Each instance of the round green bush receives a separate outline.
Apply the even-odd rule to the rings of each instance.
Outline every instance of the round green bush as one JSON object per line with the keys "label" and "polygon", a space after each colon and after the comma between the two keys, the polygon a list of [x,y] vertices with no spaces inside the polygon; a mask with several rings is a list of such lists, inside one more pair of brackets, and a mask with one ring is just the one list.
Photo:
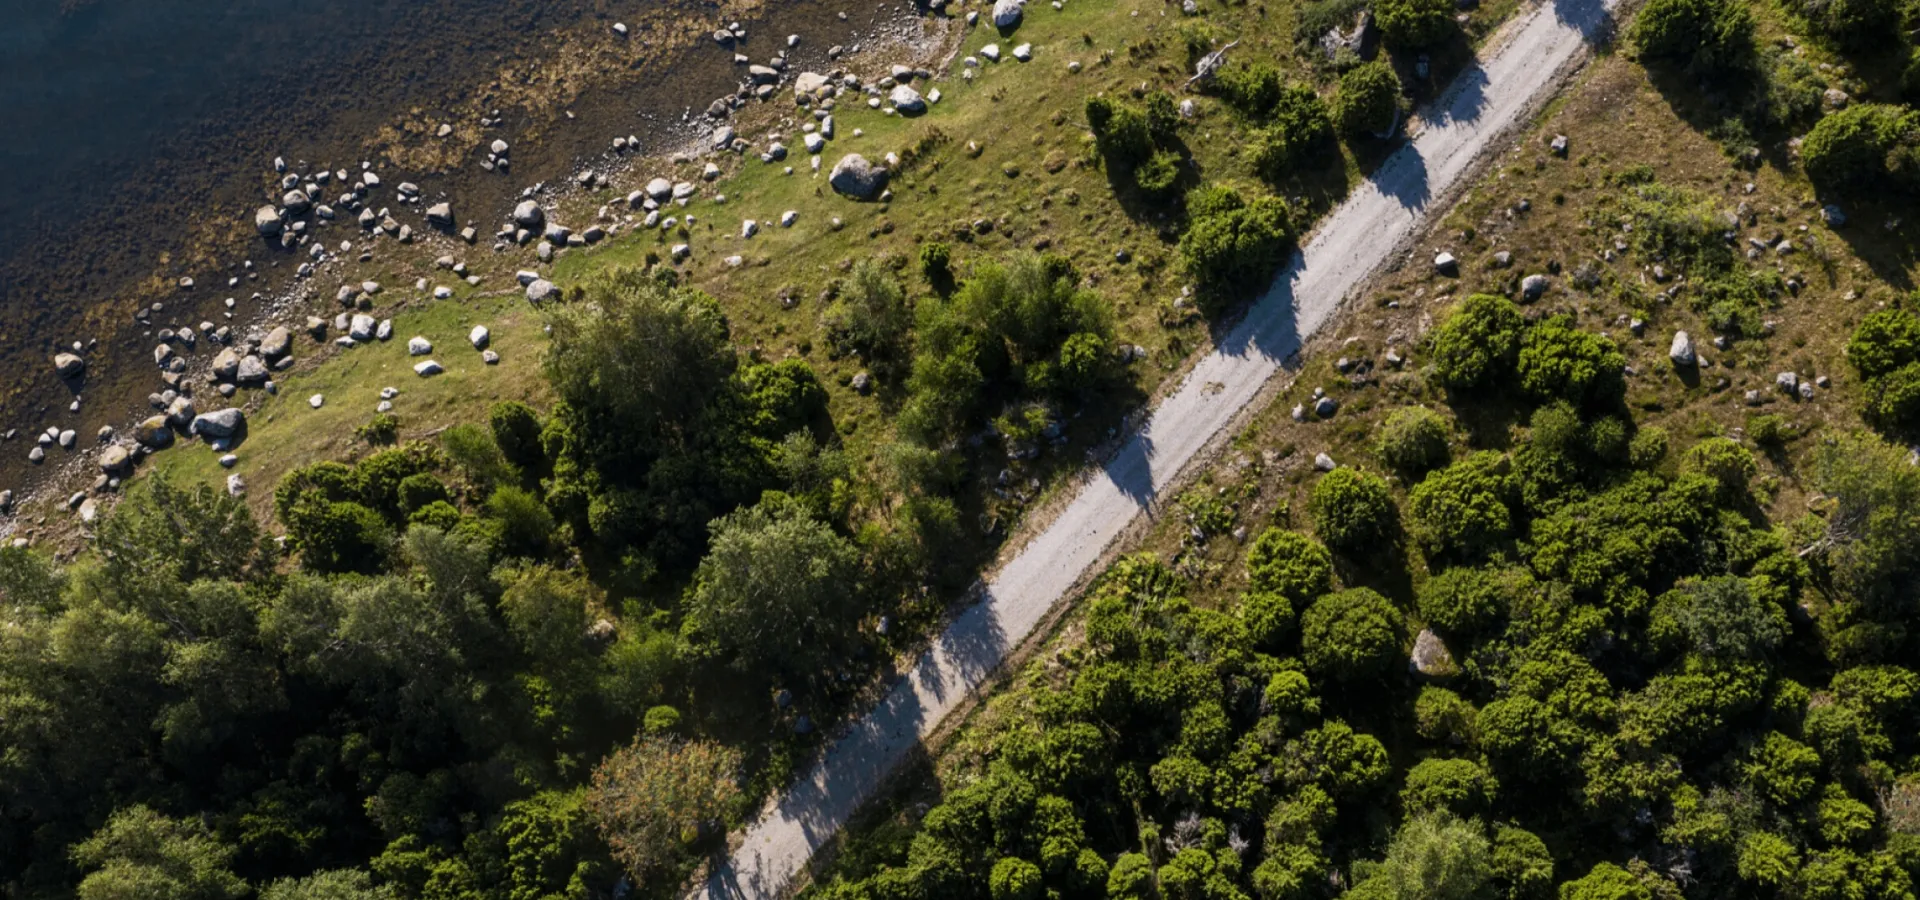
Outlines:
{"label": "round green bush", "polygon": [[1309,499],[1308,511],[1318,535],[1328,546],[1345,552],[1354,553],[1376,549],[1378,543],[1390,538],[1396,530],[1397,516],[1390,490],[1384,480],[1376,475],[1342,467],[1325,474],[1314,487]]}
{"label": "round green bush", "polygon": [[1449,0],[1374,0],[1370,5],[1383,38],[1390,47],[1406,49],[1425,47],[1440,41],[1455,28],[1454,15],[1454,3]]}
{"label": "round green bush", "polygon": [[1412,406],[1395,410],[1384,422],[1375,443],[1375,452],[1383,465],[1412,480],[1447,463],[1449,455],[1448,441],[1449,429],[1446,419],[1434,410],[1421,406]]}
{"label": "round green bush", "polygon": [[1895,164],[1905,161],[1920,124],[1914,113],[1896,106],[1863,103],[1849,106],[1822,117],[1806,135],[1800,153],[1806,173],[1816,186],[1825,190],[1872,187],[1900,170],[1910,179],[1916,176],[1906,166]]}
{"label": "round green bush", "polygon": [[1385,598],[1369,588],[1354,588],[1330,594],[1315,602],[1302,617],[1302,656],[1311,672],[1339,681],[1352,682],[1383,676],[1403,662],[1401,615]]}
{"label": "round green bush", "polygon": [[1434,373],[1442,386],[1454,392],[1499,384],[1510,376],[1515,365],[1526,323],[1518,307],[1505,297],[1477,293],[1466,298],[1432,331],[1431,350]]}
{"label": "round green bush", "polygon": [[1354,67],[1341,76],[1333,108],[1333,118],[1340,133],[1351,139],[1378,136],[1393,127],[1398,115],[1401,86],[1398,77],[1386,62],[1376,61]]}
{"label": "round green bush", "polygon": [[1509,535],[1513,525],[1508,500],[1514,489],[1506,456],[1494,451],[1483,451],[1428,476],[1410,491],[1408,499],[1409,528],[1428,553],[1436,557],[1473,555],[1486,550]]}
{"label": "round green bush", "polygon": [[1250,588],[1256,591],[1277,593],[1297,602],[1306,602],[1331,590],[1333,568],[1331,555],[1323,545],[1301,534],[1276,527],[1269,527],[1258,536],[1249,550],[1246,564]]}
{"label": "round green bush", "polygon": [[1293,245],[1292,212],[1280,197],[1262,196],[1246,202],[1230,189],[1201,188],[1189,193],[1189,225],[1178,246],[1185,268],[1202,289],[1202,302],[1213,307],[1236,297],[1238,291],[1264,288]]}
{"label": "round green bush", "polygon": [[672,705],[658,705],[648,709],[643,718],[643,728],[648,734],[661,735],[673,733],[679,728],[682,718],[681,713]]}
{"label": "round green bush", "polygon": [[1086,109],[1089,125],[1095,136],[1097,147],[1104,156],[1124,164],[1134,164],[1146,159],[1153,150],[1153,143],[1146,115],[1133,107],[1096,96],[1087,100]]}
{"label": "round green bush", "polygon": [[1417,607],[1422,619],[1445,636],[1471,637],[1487,631],[1506,614],[1510,599],[1516,591],[1531,589],[1530,579],[1524,569],[1508,570],[1460,566],[1446,569],[1428,579],[1417,593]]}
{"label": "round green bush", "polygon": [[1281,99],[1283,81],[1280,71],[1271,64],[1257,60],[1237,63],[1228,66],[1215,77],[1213,87],[1225,101],[1247,116],[1258,118],[1266,117]]}
{"label": "round green bush", "polygon": [[1643,58],[1682,61],[1710,70],[1722,69],[1747,61],[1753,54],[1754,23],[1746,4],[1740,0],[1648,0],[1636,17],[1628,35]]}
{"label": "round green bush", "polygon": [[1521,388],[1540,400],[1562,399],[1575,404],[1603,404],[1617,399],[1625,393],[1625,357],[1608,338],[1579,329],[1568,319],[1557,317],[1530,328],[1523,339],[1516,366]]}
{"label": "round green bush", "polygon": [[936,241],[923,244],[919,251],[919,263],[924,276],[931,280],[939,280],[951,276],[951,249],[946,243]]}
{"label": "round green bush", "polygon": [[444,500],[431,502],[413,511],[408,518],[409,523],[429,526],[444,532],[451,532],[462,523],[462,515],[458,508]]}
{"label": "round green bush", "polygon": [[1257,132],[1254,139],[1253,162],[1261,176],[1272,182],[1281,181],[1298,168],[1319,163],[1332,154],[1333,124],[1325,103],[1311,87],[1294,83],[1283,90],[1274,106],[1269,126]]}
{"label": "round green bush", "polygon": [[1420,762],[1407,771],[1401,797],[1403,808],[1410,814],[1425,812],[1447,811],[1464,819],[1482,815],[1490,807],[1498,791],[1498,781],[1485,768],[1471,760],[1430,758]]}
{"label": "round green bush", "polygon": [[991,900],[1037,900],[1042,890],[1041,872],[1038,865],[1016,857],[1002,857],[992,868],[989,880]]}
{"label": "round green bush", "polygon": [[1868,420],[1881,429],[1899,432],[1909,431],[1920,425],[1920,363],[1911,363],[1872,380],[1867,385],[1867,400],[1863,413]]}
{"label": "round green bush", "polygon": [[1177,185],[1180,174],[1181,156],[1171,151],[1160,150],[1154,152],[1134,169],[1135,185],[1144,193],[1153,197],[1165,197],[1171,195]]}
{"label": "round green bush", "polygon": [[300,554],[303,567],[311,571],[330,573],[353,572],[369,573],[379,571],[383,565],[392,537],[383,518],[374,510],[355,502],[328,502],[317,500],[300,504],[285,521],[291,541]]}
{"label": "round green bush", "polygon": [[398,494],[401,511],[411,514],[435,502],[450,501],[451,497],[444,483],[432,473],[421,472],[407,477],[401,481],[398,487]]}
{"label": "round green bush", "polygon": [[1701,441],[1688,450],[1683,461],[1683,470],[1709,476],[1717,482],[1724,496],[1736,496],[1746,491],[1748,482],[1758,470],[1755,460],[1749,449],[1728,438],[1714,437]]}
{"label": "round green bush", "polygon": [[1853,331],[1845,350],[1848,361],[1863,378],[1872,378],[1884,375],[1920,359],[1920,318],[1905,310],[1883,309],[1868,314]]}
{"label": "round green bush", "polygon": [[542,424],[537,413],[525,403],[510,400],[497,403],[489,410],[489,423],[495,442],[508,461],[523,468],[536,466],[544,460],[544,452],[541,443]]}
{"label": "round green bush", "polygon": [[1802,0],[1795,4],[1804,17],[1808,28],[1814,35],[1846,49],[1861,50],[1894,43],[1900,40],[1902,8],[1898,0]]}
{"label": "round green bush", "polygon": [[1660,464],[1666,457],[1669,447],[1669,436],[1665,429],[1657,427],[1646,427],[1638,430],[1630,441],[1628,449],[1628,461],[1631,466],[1640,469],[1651,469]]}

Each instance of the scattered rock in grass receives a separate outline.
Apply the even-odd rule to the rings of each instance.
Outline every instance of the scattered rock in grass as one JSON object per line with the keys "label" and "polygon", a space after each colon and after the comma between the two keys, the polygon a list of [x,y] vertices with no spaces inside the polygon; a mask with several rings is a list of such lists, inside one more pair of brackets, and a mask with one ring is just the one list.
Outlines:
{"label": "scattered rock in grass", "polygon": [[413,368],[417,376],[424,377],[428,377],[440,374],[445,371],[443,366],[434,360],[429,359],[422,362],[415,364]]}
{"label": "scattered rock in grass", "polygon": [[1685,330],[1675,332],[1670,345],[1669,354],[1670,359],[1676,366],[1689,367],[1697,365],[1699,361],[1696,348],[1692,338]]}
{"label": "scattered rock in grass", "polygon": [[872,200],[884,189],[888,179],[888,169],[874,166],[864,157],[859,154],[847,154],[835,165],[829,176],[829,184],[838,193],[859,200]]}
{"label": "scattered rock in grass", "polygon": [[233,437],[245,424],[245,414],[238,408],[230,407],[225,409],[203,413],[195,417],[188,429],[190,434],[207,438],[220,439]]}
{"label": "scattered rock in grass", "polygon": [[486,325],[475,325],[469,335],[469,342],[477,349],[483,350],[487,348],[490,342],[490,332]]}

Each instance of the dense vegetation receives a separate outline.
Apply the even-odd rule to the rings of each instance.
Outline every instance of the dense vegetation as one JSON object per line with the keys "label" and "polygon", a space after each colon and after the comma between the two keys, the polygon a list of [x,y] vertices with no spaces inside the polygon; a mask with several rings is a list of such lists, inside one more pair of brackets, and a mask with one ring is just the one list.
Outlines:
{"label": "dense vegetation", "polygon": [[[765,792],[780,785],[893,654],[935,623],[983,556],[975,496],[1006,464],[1047,453],[1067,417],[1108,395],[1118,378],[1115,316],[1089,277],[1055,255],[957,256],[931,241],[913,259],[860,259],[829,284],[819,322],[829,354],[859,358],[893,428],[866,456],[849,452],[811,366],[740,351],[719,303],[659,269],[607,273],[551,307],[550,410],[510,402],[431,441],[394,446],[395,419],[369,422],[366,453],[298,468],[273,491],[276,538],[235,499],[158,480],[144,484],[99,528],[93,552],[62,566],[32,551],[0,547],[0,897],[531,900],[667,894]],[[1438,319],[1419,352],[1436,403],[1393,411],[1367,441],[1373,459],[1313,477],[1296,522],[1256,529],[1225,594],[1146,554],[1115,564],[1085,602],[1085,641],[998,707],[982,754],[925,815],[816,889],[826,898],[1150,898],[1912,898],[1920,861],[1920,637],[1909,633],[1920,585],[1920,477],[1901,449],[1870,435],[1826,434],[1800,445],[1816,501],[1805,518],[1771,524],[1752,448],[1778,452],[1790,436],[1777,419],[1684,445],[1629,413],[1620,346],[1574,319],[1471,293]],[[1091,156],[1125,204],[1158,218],[1204,313],[1228,312],[1270,283],[1348,158],[1378,153],[1402,112],[1405,57],[1459,38],[1451,2],[1382,0],[1371,7],[1395,59],[1328,58],[1329,98],[1263,59],[1237,60],[1203,87],[1245,129],[1248,184],[1203,177],[1185,143],[1198,133],[1166,90],[1085,101]],[[1856,103],[1822,117],[1821,79],[1803,58],[1757,45],[1751,8],[1738,0],[1650,0],[1627,34],[1639,57],[1724,93],[1733,133],[1805,129],[1804,170],[1823,193],[1907,189],[1918,170],[1915,113],[1890,103]],[[1776,270],[1741,265],[1717,200],[1631,169],[1606,175],[1630,254],[1686,277],[1679,298],[1729,340],[1760,340],[1791,287]],[[1875,428],[1905,440],[1920,435],[1920,318],[1900,303],[1862,319],[1847,352]],[[1786,4],[1794,23],[1848,54],[1902,51],[1906,9],[1871,0]],[[1181,498],[1196,533],[1230,534],[1236,519],[1217,498]],[[1460,440],[1462,412],[1511,416],[1510,440]],[[1357,5],[1335,1],[1301,10],[1300,21],[1345,26]]]}
{"label": "dense vegetation", "polygon": [[[1238,593],[1200,592],[1149,554],[1116,563],[1087,601],[1085,636],[1003,701],[969,744],[977,753],[912,831],[881,834],[819,897],[1408,898],[1911,897],[1920,868],[1920,676],[1907,626],[1920,542],[1909,529],[1920,509],[1920,476],[1899,449],[1866,434],[1834,437],[1813,450],[1810,467],[1832,507],[1779,527],[1758,512],[1751,451],[1715,437],[1670,454],[1664,432],[1634,429],[1613,394],[1567,374],[1606,349],[1550,320],[1527,328],[1500,300],[1471,298],[1434,332],[1438,377],[1455,385],[1521,366],[1528,347],[1553,347],[1544,389],[1521,377],[1511,389],[1535,410],[1515,447],[1449,459],[1446,417],[1414,407],[1383,422],[1379,452],[1411,485],[1401,501],[1385,479],[1344,466],[1317,479],[1306,512],[1311,535],[1274,526],[1250,543]],[[1441,352],[1471,333],[1483,355]]]}
{"label": "dense vegetation", "polygon": [[830,420],[825,391],[804,361],[762,362],[737,353],[718,303],[660,270],[608,272],[548,311],[553,343],[544,367],[557,401],[548,413],[510,402],[431,441],[392,446],[393,427],[364,429],[370,448],[355,461],[317,461],[287,474],[272,494],[284,540],[271,539],[237,498],[157,480],[141,484],[98,532],[93,552],[67,568],[17,547],[0,551],[0,809],[0,896],[171,897],[583,898],[609,896],[622,881],[661,895],[813,746],[816,716],[836,715],[898,643],[939,617],[945,595],[970,577],[969,538],[961,534],[956,439],[989,425],[1006,453],[1038,454],[1061,409],[1106,390],[1115,370],[1108,308],[1060,258],[977,259],[946,295],[912,301],[892,266],[869,260],[840,281],[822,324],[847,351],[865,354],[900,392],[901,434],[872,469],[855,471]]}

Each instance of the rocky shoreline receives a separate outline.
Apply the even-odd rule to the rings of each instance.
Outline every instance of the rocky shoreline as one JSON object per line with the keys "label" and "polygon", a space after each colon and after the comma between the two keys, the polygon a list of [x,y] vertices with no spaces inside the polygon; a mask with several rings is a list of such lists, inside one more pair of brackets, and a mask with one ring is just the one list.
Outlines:
{"label": "rocky shoreline", "polygon": [[[888,115],[915,115],[941,99],[936,86],[923,95],[913,87],[949,64],[962,24],[958,16],[885,6],[850,41],[818,50],[798,33],[787,34],[762,65],[745,56],[749,29],[733,20],[714,30],[712,52],[729,53],[740,76],[733,91],[647,135],[615,134],[603,150],[578,158],[567,177],[525,186],[490,235],[482,217],[458,218],[470,205],[368,160],[351,167],[327,167],[275,158],[271,173],[276,202],[259,205],[245,218],[261,245],[295,265],[277,281],[248,258],[232,266],[225,290],[267,284],[244,299],[224,299],[221,321],[177,322],[164,301],[137,310],[136,318],[153,340],[151,352],[159,383],[147,397],[148,414],[100,428],[91,447],[57,425],[39,434],[28,456],[37,476],[0,493],[0,533],[19,541],[50,538],[69,551],[79,528],[93,521],[144,458],[179,444],[199,439],[231,470],[243,462],[247,415],[280,389],[273,376],[395,337],[391,315],[401,308],[453,298],[452,279],[488,296],[514,290],[536,306],[558,291],[541,270],[563,253],[582,252],[625,230],[662,229],[682,235],[671,251],[675,262],[687,257],[695,201],[725,203],[717,184],[751,160],[797,172],[788,155],[804,154],[816,178],[836,129],[834,111],[846,104]],[[885,169],[849,153],[827,178],[835,190],[864,200],[884,197]],[[76,394],[75,411],[89,370],[101,361],[99,345],[75,343],[52,362]],[[406,285],[383,285],[375,273],[390,260],[415,257],[431,262],[445,283],[422,277]],[[511,178],[515,144],[494,136],[472,148],[483,171]],[[469,336],[480,365],[501,364],[481,325]],[[368,413],[392,411],[399,390],[388,386]],[[417,377],[433,377],[446,367],[430,357],[414,366]],[[784,142],[798,112],[801,149],[790,150]],[[242,473],[228,477],[228,490],[238,496],[249,488]],[[409,340],[410,355],[431,355],[430,341]],[[184,276],[176,287],[190,296],[195,282]],[[610,30],[623,40],[630,31],[617,21]],[[792,227],[796,214],[790,210],[777,225]],[[308,402],[317,408],[329,400],[316,394]]]}

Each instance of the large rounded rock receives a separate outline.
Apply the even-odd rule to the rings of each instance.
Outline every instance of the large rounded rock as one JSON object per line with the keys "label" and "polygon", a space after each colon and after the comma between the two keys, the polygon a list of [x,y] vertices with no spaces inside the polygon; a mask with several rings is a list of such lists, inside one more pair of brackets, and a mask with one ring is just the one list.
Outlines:
{"label": "large rounded rock", "polygon": [[1546,292],[1551,284],[1546,276],[1539,274],[1531,274],[1522,279],[1520,286],[1522,302],[1531,303],[1540,299]]}
{"label": "large rounded rock", "polygon": [[526,298],[533,303],[538,304],[556,297],[558,290],[556,285],[545,279],[536,279],[527,285],[525,291]]}
{"label": "large rounded rock", "polygon": [[888,173],[884,167],[874,166],[860,154],[849,154],[841,159],[830,172],[829,181],[831,187],[840,194],[860,200],[872,200],[885,189]]}
{"label": "large rounded rock", "polygon": [[825,75],[809,71],[800,73],[794,80],[794,89],[797,95],[811,96],[829,85],[829,78]]}
{"label": "large rounded rock", "polygon": [[174,434],[165,417],[157,414],[141,422],[134,429],[134,438],[139,444],[155,449],[161,449],[172,445],[174,438]]}
{"label": "large rounded rock", "polygon": [[263,383],[269,378],[269,369],[265,362],[259,356],[250,354],[241,358],[237,366],[234,378],[235,382],[248,385]]}
{"label": "large rounded rock", "polygon": [[167,407],[165,417],[170,426],[187,427],[196,416],[196,409],[191,397],[180,396],[175,398]]}
{"label": "large rounded rock", "polygon": [[99,465],[103,472],[114,475],[121,474],[126,468],[130,458],[127,450],[124,446],[116,444],[106,447],[99,456]]}
{"label": "large rounded rock", "polygon": [[530,199],[521,202],[515,208],[512,216],[514,223],[522,227],[532,229],[539,228],[545,221],[545,214],[537,202]]}
{"label": "large rounded rock", "polygon": [[1690,335],[1685,331],[1677,331],[1674,336],[1670,345],[1669,356],[1671,360],[1676,366],[1687,367],[1695,366],[1698,360],[1696,348]]}
{"label": "large rounded rock", "polygon": [[1459,669],[1450,652],[1441,639],[1429,629],[1423,629],[1416,638],[1409,664],[1415,674],[1432,679],[1446,678],[1458,673]]}
{"label": "large rounded rock", "polygon": [[996,0],[992,12],[992,21],[995,27],[1001,29],[1010,29],[1018,26],[1022,20],[1025,0]]}
{"label": "large rounded rock", "polygon": [[57,374],[63,378],[75,378],[84,372],[86,364],[82,358],[74,354],[63,352],[55,355],[54,364]]}
{"label": "large rounded rock", "polygon": [[427,221],[437,226],[450,227],[456,223],[450,203],[440,202],[429,207],[426,212]]}
{"label": "large rounded rock", "polygon": [[908,85],[900,84],[893,88],[889,97],[890,102],[896,110],[904,114],[915,115],[922,113],[926,110],[927,106],[926,102],[920,93]]}
{"label": "large rounded rock", "polygon": [[203,413],[194,418],[189,429],[190,433],[199,436],[217,439],[231,437],[245,425],[245,415],[239,408],[229,408]]}
{"label": "large rounded rock", "polygon": [[255,224],[257,232],[264,236],[276,236],[283,230],[284,224],[277,208],[271,205],[265,205],[258,208],[255,215]]}
{"label": "large rounded rock", "polygon": [[222,381],[231,381],[237,373],[241,357],[233,348],[224,348],[214,359],[211,366],[211,373],[215,379]]}
{"label": "large rounded rock", "polygon": [[264,356],[270,359],[277,358],[284,355],[290,351],[291,341],[291,335],[288,329],[283,326],[273,328],[260,343],[259,352]]}
{"label": "large rounded rock", "polygon": [[283,196],[282,204],[289,212],[295,215],[305,214],[311,207],[312,201],[303,191],[295,189],[287,191]]}

